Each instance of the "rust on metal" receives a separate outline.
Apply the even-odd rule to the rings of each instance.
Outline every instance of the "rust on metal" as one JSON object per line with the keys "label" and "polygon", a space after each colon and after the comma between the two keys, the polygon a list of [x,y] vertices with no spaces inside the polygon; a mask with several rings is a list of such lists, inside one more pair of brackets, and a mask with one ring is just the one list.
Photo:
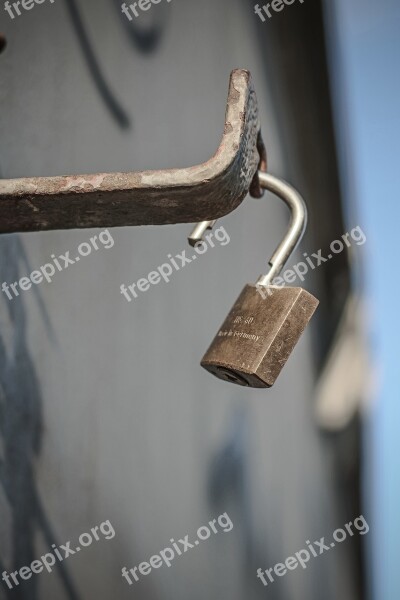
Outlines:
{"label": "rust on metal", "polygon": [[224,131],[220,145],[214,156],[205,163],[189,168],[122,173],[104,173],[85,175],[27,178],[0,180],[0,233],[80,228],[170,224],[217,219],[234,210],[242,201],[249,191],[255,198],[262,195],[257,173],[259,168],[265,169],[265,151],[261,138],[257,101],[249,71],[235,69],[231,74]]}
{"label": "rust on metal", "polygon": [[273,287],[265,288],[269,292],[266,298],[259,293],[257,286],[249,284],[245,286],[236,302],[201,361],[203,367],[218,378],[240,385],[257,388],[271,387],[275,382],[315,311],[318,305],[318,300],[304,289],[297,287],[293,288],[289,287],[283,288]]}

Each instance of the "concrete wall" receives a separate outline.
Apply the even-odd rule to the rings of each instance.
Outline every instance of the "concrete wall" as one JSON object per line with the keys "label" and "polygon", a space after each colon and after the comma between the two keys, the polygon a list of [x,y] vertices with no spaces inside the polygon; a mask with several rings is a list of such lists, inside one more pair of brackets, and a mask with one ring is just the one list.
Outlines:
{"label": "concrete wall", "polygon": [[[345,548],[277,581],[266,591],[256,576],[256,567],[268,568],[303,547],[306,540],[329,535],[338,524],[332,499],[328,457],[312,421],[312,365],[309,333],[300,342],[274,389],[267,391],[252,391],[222,383],[201,369],[198,362],[244,284],[256,280],[283,232],[288,215],[276,200],[248,201],[221,222],[230,236],[230,244],[212,249],[197,262],[176,273],[169,284],[160,284],[130,303],[120,295],[120,283],[131,284],[185,248],[189,225],[112,230],[115,246],[95,252],[56,277],[10,302],[3,293],[0,306],[2,446],[3,489],[0,493],[0,558],[6,570],[18,569],[47,551],[52,542],[64,544],[108,519],[117,533],[112,540],[101,540],[62,563],[67,570],[38,575],[9,592],[10,596],[32,600],[60,598],[106,599],[113,598],[235,599],[266,597],[273,599],[352,598],[350,563]],[[162,34],[152,51],[144,52],[143,43],[129,36],[129,23],[121,20],[118,4],[101,0],[81,2],[79,9],[105,80],[130,119],[131,128],[121,129],[99,93],[71,21],[71,2],[40,5],[11,21],[5,12],[0,21],[9,43],[0,60],[0,164],[2,177],[44,175],[186,166],[206,159],[216,150],[222,131],[229,73],[233,67],[250,68],[255,81],[272,172],[285,172],[268,91],[273,83],[260,60],[254,39],[252,6],[238,0],[162,2],[133,24],[142,31],[154,19]],[[65,231],[1,237],[1,281],[13,281],[68,250],[72,253],[97,231]],[[169,545],[169,540],[195,534],[197,528],[227,510],[235,526],[231,532],[215,535],[175,561],[171,568],[161,567],[130,588],[121,575],[121,568],[136,566]],[[3,581],[0,594],[8,591]]]}

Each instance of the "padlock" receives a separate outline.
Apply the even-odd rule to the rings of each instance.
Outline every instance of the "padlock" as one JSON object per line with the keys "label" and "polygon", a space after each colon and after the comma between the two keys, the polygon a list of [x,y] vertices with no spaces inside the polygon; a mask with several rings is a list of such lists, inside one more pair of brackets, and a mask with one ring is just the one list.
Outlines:
{"label": "padlock", "polygon": [[273,385],[318,305],[317,299],[300,287],[269,287],[267,296],[263,297],[257,285],[246,285],[200,363],[208,371],[221,379],[244,386],[260,388],[269,387]]}
{"label": "padlock", "polygon": [[272,387],[288,358],[319,304],[316,298],[300,287],[280,287],[272,285],[274,278],[278,275],[303,236],[307,220],[307,209],[301,196],[288,184],[268,174],[259,172],[259,179],[261,187],[272,192],[284,200],[291,210],[291,220],[288,232],[269,261],[270,269],[267,275],[261,276],[256,284],[246,285],[218,332],[202,360],[201,365],[211,373],[221,379],[244,386],[259,388]]}

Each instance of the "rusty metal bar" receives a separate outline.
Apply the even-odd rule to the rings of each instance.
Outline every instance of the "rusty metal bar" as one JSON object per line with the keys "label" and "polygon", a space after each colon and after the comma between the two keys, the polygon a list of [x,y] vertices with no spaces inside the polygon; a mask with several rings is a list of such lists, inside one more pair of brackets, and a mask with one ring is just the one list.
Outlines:
{"label": "rusty metal bar", "polygon": [[131,226],[151,224],[155,225],[214,220],[231,212],[240,204],[249,191],[255,198],[263,195],[258,180],[258,168],[265,169],[265,153],[261,138],[257,101],[250,74],[244,70],[235,70],[231,74],[223,137],[216,154],[207,162],[190,168],[123,173],[106,173],[57,177],[46,177],[0,180],[0,233],[22,232],[77,228]]}

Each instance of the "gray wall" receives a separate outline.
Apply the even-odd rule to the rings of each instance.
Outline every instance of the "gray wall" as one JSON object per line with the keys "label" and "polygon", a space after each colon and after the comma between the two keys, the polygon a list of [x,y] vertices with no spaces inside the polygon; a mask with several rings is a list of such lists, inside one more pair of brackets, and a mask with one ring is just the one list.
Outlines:
{"label": "gray wall", "polygon": [[[119,284],[134,282],[185,248],[189,225],[112,230],[115,247],[98,251],[39,287],[10,302],[2,293],[0,315],[3,362],[1,378],[3,490],[0,494],[0,557],[5,569],[19,568],[48,549],[50,524],[61,545],[109,518],[117,533],[113,540],[98,542],[64,563],[80,596],[66,595],[65,573],[42,574],[12,590],[15,597],[37,599],[77,597],[87,599],[131,598],[236,599],[264,597],[282,599],[352,598],[351,563],[345,547],[310,564],[307,570],[290,573],[266,590],[256,578],[256,567],[268,568],[303,547],[306,539],[318,539],[340,525],[332,501],[328,456],[312,421],[313,376],[309,333],[304,336],[272,391],[254,391],[224,384],[201,369],[198,362],[242,287],[260,275],[285,226],[287,214],[274,198],[248,201],[221,222],[230,235],[230,245],[214,248],[194,263],[129,304],[120,294]],[[271,172],[285,174],[269,91],[272,82],[258,55],[253,35],[254,17],[251,5],[237,0],[166,2],[152,8],[149,18],[161,18],[163,34],[155,50],[146,54],[132,44],[116,7],[107,0],[81,2],[80,11],[106,80],[131,120],[131,129],[120,129],[99,95],[77,39],[65,1],[36,7],[12,21],[2,14],[1,26],[10,41],[6,53],[0,57],[0,165],[2,177],[44,175],[186,166],[207,159],[216,149],[221,135],[230,69],[237,67],[250,68],[256,84]],[[47,262],[50,256],[72,252],[96,231],[68,231],[1,237],[1,281],[13,281]],[[137,565],[169,544],[226,511],[235,523],[232,532],[219,534],[130,588],[121,576],[121,567]]]}

